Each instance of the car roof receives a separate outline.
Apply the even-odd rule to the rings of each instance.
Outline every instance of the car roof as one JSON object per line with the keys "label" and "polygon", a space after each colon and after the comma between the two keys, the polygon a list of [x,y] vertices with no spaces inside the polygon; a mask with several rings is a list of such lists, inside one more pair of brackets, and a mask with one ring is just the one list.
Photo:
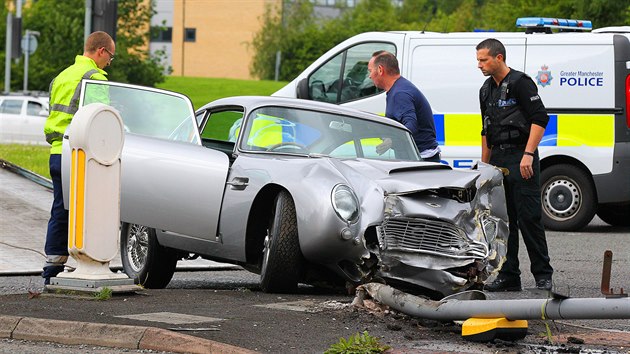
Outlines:
{"label": "car roof", "polygon": [[43,102],[47,103],[49,102],[49,98],[46,93],[46,95],[31,95],[19,94],[12,93],[8,94],[0,94],[0,100],[9,99],[28,99],[40,102]]}
{"label": "car roof", "polygon": [[255,108],[263,106],[284,106],[299,109],[313,110],[336,114],[340,114],[386,124],[398,127],[407,128],[393,119],[387,119],[382,116],[352,108],[329,103],[316,101],[292,98],[273,96],[235,96],[215,100],[201,107],[196,111],[204,110],[211,106],[242,106],[251,108]]}

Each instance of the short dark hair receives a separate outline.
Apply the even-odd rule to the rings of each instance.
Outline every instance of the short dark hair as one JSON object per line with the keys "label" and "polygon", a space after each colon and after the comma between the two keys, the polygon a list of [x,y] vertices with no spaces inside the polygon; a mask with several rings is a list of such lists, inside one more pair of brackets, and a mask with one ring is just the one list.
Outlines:
{"label": "short dark hair", "polygon": [[113,50],[112,49],[114,42],[112,38],[108,33],[101,31],[97,31],[90,34],[85,42],[84,51],[88,53],[94,53],[100,48],[104,47],[109,50]]}
{"label": "short dark hair", "polygon": [[374,59],[374,66],[382,65],[388,75],[396,75],[400,74],[400,71],[398,61],[394,54],[384,50],[380,50],[373,53],[372,56]]}
{"label": "short dark hair", "polygon": [[497,57],[500,53],[503,57],[505,63],[506,59],[506,50],[503,44],[499,40],[492,38],[488,38],[479,43],[476,48],[477,51],[481,49],[488,49],[488,54],[493,57]]}

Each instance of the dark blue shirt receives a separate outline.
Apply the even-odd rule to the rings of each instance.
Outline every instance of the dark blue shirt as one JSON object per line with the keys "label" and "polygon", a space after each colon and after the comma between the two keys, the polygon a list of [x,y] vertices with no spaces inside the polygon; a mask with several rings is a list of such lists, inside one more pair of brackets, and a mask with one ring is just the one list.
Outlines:
{"label": "dark blue shirt", "polygon": [[431,108],[427,100],[417,87],[408,80],[401,76],[393,85],[387,93],[386,98],[386,110],[385,115],[405,125],[411,132],[420,153],[426,150],[434,149],[438,146],[435,129],[435,125]]}

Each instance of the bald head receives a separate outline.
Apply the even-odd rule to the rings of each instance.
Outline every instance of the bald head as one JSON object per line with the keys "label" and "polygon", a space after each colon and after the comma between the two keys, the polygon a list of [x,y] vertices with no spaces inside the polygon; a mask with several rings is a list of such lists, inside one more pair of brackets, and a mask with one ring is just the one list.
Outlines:
{"label": "bald head", "polygon": [[111,36],[105,32],[101,31],[96,31],[89,35],[85,43],[83,56],[93,59],[97,66],[102,69],[110,65],[114,57],[115,51],[115,44]]}
{"label": "bald head", "polygon": [[104,47],[111,51],[113,49],[114,43],[113,39],[108,33],[101,31],[97,31],[90,34],[87,39],[85,43],[84,50],[87,53],[93,53],[99,49]]}

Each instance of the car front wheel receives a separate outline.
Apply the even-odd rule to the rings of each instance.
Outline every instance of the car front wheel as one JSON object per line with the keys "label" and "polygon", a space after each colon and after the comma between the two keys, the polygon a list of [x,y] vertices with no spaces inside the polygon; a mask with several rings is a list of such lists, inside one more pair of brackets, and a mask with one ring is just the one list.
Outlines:
{"label": "car front wheel", "polygon": [[275,205],[273,209],[266,235],[264,241],[262,265],[261,266],[261,287],[264,292],[282,293],[286,293],[295,291],[300,277],[303,261],[298,238],[297,221],[294,202],[288,192],[282,190],[275,199]]}
{"label": "car front wheel", "polygon": [[154,229],[141,225],[124,223],[121,232],[121,240],[120,244],[123,269],[128,276],[134,280],[136,284],[139,284],[146,288],[165,288],[171,280],[175,270],[178,258],[175,250],[160,246],[157,241],[157,237]]}
{"label": "car front wheel", "polygon": [[542,216],[544,224],[548,229],[562,231],[576,231],[587,225],[592,219],[595,213],[596,201],[594,186],[586,172],[576,166],[565,164],[563,165],[552,165],[541,172],[541,194],[543,214]]}

